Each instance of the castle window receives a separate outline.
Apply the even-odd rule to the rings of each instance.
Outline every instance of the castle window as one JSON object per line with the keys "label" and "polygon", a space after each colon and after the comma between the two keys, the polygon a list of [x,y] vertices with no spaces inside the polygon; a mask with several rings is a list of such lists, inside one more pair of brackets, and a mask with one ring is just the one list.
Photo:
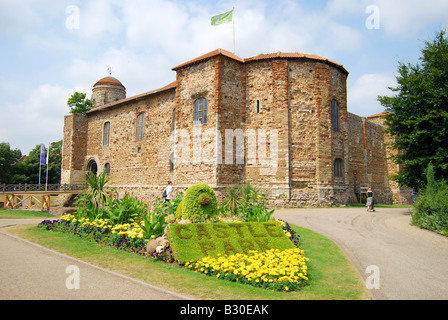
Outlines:
{"label": "castle window", "polygon": [[176,130],[175,129],[176,122],[175,124],[175,122],[176,108],[173,109],[172,118],[172,131]]}
{"label": "castle window", "polygon": [[110,165],[111,164],[107,163],[105,165],[104,171],[105,169],[105,173],[109,175],[110,173],[110,169],[111,171],[110,166]]}
{"label": "castle window", "polygon": [[336,158],[334,161],[334,176],[337,177],[343,177],[343,160],[340,158]]}
{"label": "castle window", "polygon": [[108,121],[104,123],[103,130],[103,146],[109,146],[110,140],[110,122]]}
{"label": "castle window", "polygon": [[206,124],[207,122],[207,100],[204,98],[198,98],[194,103],[194,115],[193,124]]}
{"label": "castle window", "polygon": [[171,153],[170,156],[170,171],[174,171],[174,153]]}
{"label": "castle window", "polygon": [[143,140],[144,126],[144,113],[140,113],[137,117],[136,126],[136,141],[140,141]]}
{"label": "castle window", "polygon": [[333,130],[339,131],[339,106],[337,101],[333,99],[331,103],[331,122]]}
{"label": "castle window", "polygon": [[260,100],[256,100],[256,113],[260,113],[261,111]]}

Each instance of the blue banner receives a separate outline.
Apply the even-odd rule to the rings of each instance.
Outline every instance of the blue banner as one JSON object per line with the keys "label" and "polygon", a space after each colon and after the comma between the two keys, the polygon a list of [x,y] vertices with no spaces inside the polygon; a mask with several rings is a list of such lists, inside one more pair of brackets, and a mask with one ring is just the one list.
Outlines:
{"label": "blue banner", "polygon": [[40,151],[40,165],[45,165],[46,163],[46,158],[45,145],[43,144],[41,144]]}

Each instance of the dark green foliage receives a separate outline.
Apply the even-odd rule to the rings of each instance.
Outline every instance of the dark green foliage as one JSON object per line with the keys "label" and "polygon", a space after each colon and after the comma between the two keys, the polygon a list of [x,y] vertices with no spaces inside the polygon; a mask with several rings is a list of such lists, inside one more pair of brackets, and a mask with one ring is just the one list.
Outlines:
{"label": "dark green foliage", "polygon": [[441,31],[432,42],[426,42],[419,64],[399,64],[397,80],[398,86],[390,89],[396,94],[392,96],[380,96],[379,100],[388,113],[385,117],[388,128],[387,132],[396,139],[392,147],[400,152],[393,159],[401,168],[399,174],[394,178],[402,185],[420,188],[425,185],[425,170],[430,162],[433,166],[437,176],[443,178],[448,178],[448,40],[444,31]]}
{"label": "dark green foliage", "polygon": [[[35,147],[26,157],[22,157],[21,151],[17,149],[11,150],[9,144],[9,143],[2,142],[0,145],[0,183],[11,184],[25,183],[36,184],[39,182],[39,169],[40,167],[41,183],[45,184],[46,180],[46,174],[47,166],[45,165],[39,166],[40,154],[40,144]],[[47,145],[47,152],[49,152],[48,167],[48,184],[59,184],[60,182],[62,157],[62,140],[51,143],[49,149]]]}
{"label": "dark green foliage", "polygon": [[19,183],[24,177],[20,177],[21,173],[20,172],[21,162],[20,160],[22,156],[21,151],[17,149],[11,149],[9,143],[1,142],[0,145],[0,183]]}
{"label": "dark green foliage", "polygon": [[147,213],[143,218],[143,223],[141,227],[143,231],[143,238],[148,239],[153,238],[157,238],[163,235],[164,233],[165,228],[167,225],[166,221],[166,217],[167,215],[163,213],[155,214],[157,213]]}
{"label": "dark green foliage", "polygon": [[412,224],[420,227],[426,229],[448,236],[448,184],[443,180],[436,180],[434,174],[435,174],[433,166],[429,164],[427,172],[427,186],[420,194],[417,201],[414,205],[415,209],[412,214]]}
{"label": "dark green foliage", "polygon": [[230,214],[236,216],[245,221],[268,222],[275,210],[268,210],[267,206],[268,202],[265,195],[261,194],[258,189],[250,184],[250,182],[241,185],[237,188],[227,188],[227,197],[224,202],[224,206]]}

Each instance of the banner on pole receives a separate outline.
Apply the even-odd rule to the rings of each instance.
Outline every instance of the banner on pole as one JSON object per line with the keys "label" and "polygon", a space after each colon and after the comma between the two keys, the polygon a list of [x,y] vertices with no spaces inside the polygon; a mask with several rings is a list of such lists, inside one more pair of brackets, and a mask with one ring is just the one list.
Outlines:
{"label": "banner on pole", "polygon": [[43,144],[41,144],[40,149],[40,165],[45,165],[46,163],[46,158],[45,145]]}
{"label": "banner on pole", "polygon": [[216,26],[221,24],[223,23],[232,22],[233,16],[233,8],[232,10],[225,13],[220,14],[212,17],[211,20],[211,24],[212,26]]}

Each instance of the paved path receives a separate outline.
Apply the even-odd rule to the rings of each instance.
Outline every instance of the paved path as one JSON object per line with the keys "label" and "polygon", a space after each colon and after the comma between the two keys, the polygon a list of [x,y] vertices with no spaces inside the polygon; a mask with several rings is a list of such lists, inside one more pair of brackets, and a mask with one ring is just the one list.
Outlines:
{"label": "paved path", "polygon": [[[448,238],[411,226],[408,209],[378,209],[373,213],[368,213],[362,208],[335,208],[333,209],[279,209],[274,213],[276,217],[320,233],[334,241],[344,252],[358,271],[364,281],[373,274],[365,270],[370,266],[376,266],[379,273],[379,289],[369,289],[372,299],[448,299]],[[180,299],[187,298],[105,270],[3,233],[1,227],[22,223],[37,223],[41,220],[0,220],[0,299]],[[67,289],[66,280],[74,272],[66,273],[67,266],[78,266],[80,273],[80,289]]]}
{"label": "paved path", "polygon": [[[28,219],[24,220],[0,219],[0,300],[22,299],[27,300],[31,299],[40,300],[50,299],[54,300],[61,299],[68,300],[72,299],[107,300],[121,299],[130,300],[142,299],[149,300],[176,300],[188,298],[106,270],[53,251],[2,232],[2,227],[10,225],[29,223],[38,223],[42,220]],[[79,269],[79,290],[74,286],[78,283],[74,278]]]}
{"label": "paved path", "polygon": [[[333,240],[347,256],[357,270],[363,280],[370,284],[375,272],[379,270],[379,289],[374,288],[369,290],[373,299],[398,299],[403,300],[426,299],[448,299],[448,238],[410,225],[410,218],[409,209],[391,209],[381,208],[371,213],[362,208],[334,208],[330,209],[280,209],[275,212],[275,217],[317,232]],[[376,266],[367,271],[368,266]]]}

